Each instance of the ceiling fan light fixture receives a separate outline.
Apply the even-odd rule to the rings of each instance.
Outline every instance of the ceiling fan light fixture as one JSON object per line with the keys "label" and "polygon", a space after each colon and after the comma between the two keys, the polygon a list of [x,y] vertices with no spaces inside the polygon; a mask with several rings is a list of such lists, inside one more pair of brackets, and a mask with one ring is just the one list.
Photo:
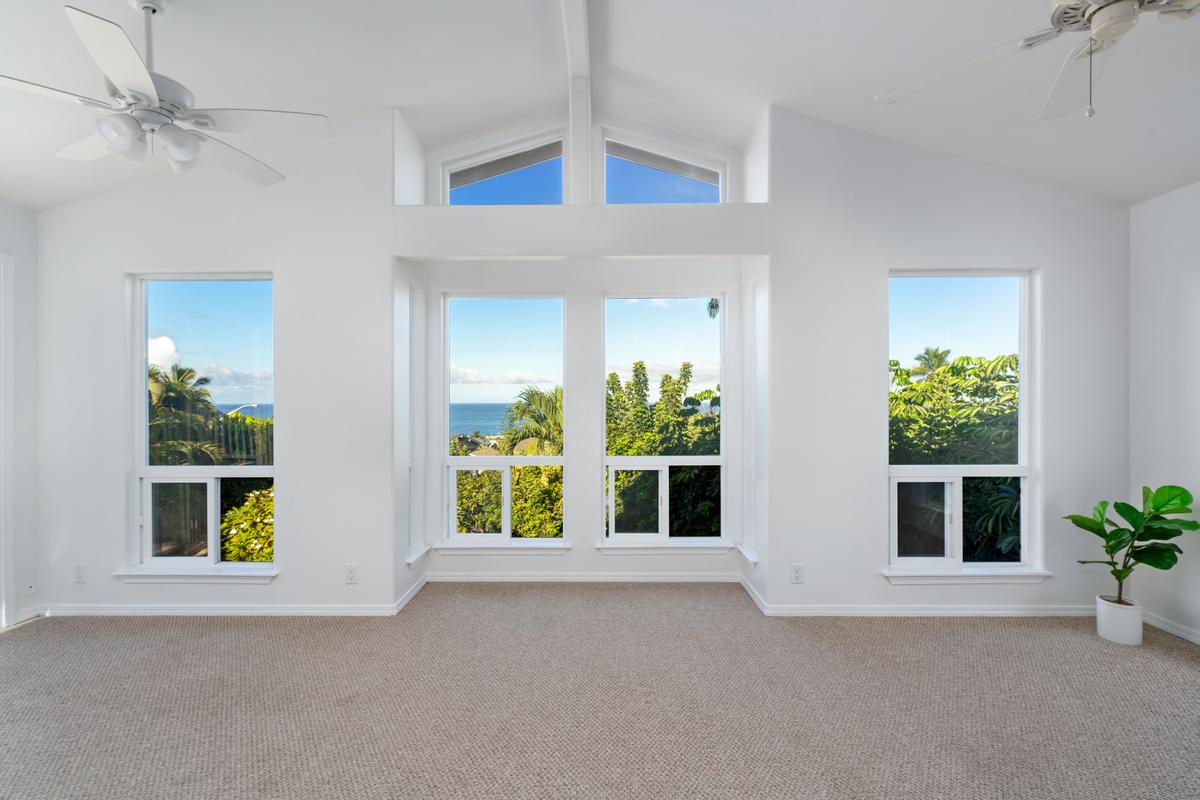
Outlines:
{"label": "ceiling fan light fixture", "polygon": [[199,155],[201,148],[201,140],[195,135],[171,123],[166,123],[159,128],[158,133],[161,137],[169,156],[173,162],[186,163],[194,161]]}
{"label": "ceiling fan light fixture", "polygon": [[125,160],[135,163],[139,163],[144,160],[149,148],[146,136],[143,134],[133,141],[127,149],[115,151],[115,155]]}
{"label": "ceiling fan light fixture", "polygon": [[124,152],[133,148],[138,140],[142,139],[144,144],[141,125],[131,116],[124,113],[107,115],[97,121],[97,129],[100,135],[112,149],[118,152]]}
{"label": "ceiling fan light fixture", "polygon": [[192,170],[199,162],[198,158],[186,161],[180,161],[171,156],[168,151],[167,160],[173,174],[180,174]]}

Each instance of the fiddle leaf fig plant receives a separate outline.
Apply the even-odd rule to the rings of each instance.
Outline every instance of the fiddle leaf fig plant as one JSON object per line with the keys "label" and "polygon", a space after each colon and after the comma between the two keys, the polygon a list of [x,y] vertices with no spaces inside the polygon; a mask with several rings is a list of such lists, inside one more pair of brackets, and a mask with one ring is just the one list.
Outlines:
{"label": "fiddle leaf fig plant", "polygon": [[1128,606],[1124,596],[1124,585],[1132,573],[1136,564],[1143,564],[1161,570],[1168,570],[1176,564],[1182,549],[1171,540],[1185,532],[1200,530],[1200,522],[1179,515],[1191,515],[1193,498],[1190,492],[1180,486],[1166,485],[1154,490],[1143,486],[1141,510],[1120,500],[1110,505],[1120,519],[1119,523],[1108,518],[1110,503],[1104,500],[1097,503],[1090,516],[1068,514],[1065,518],[1078,527],[1101,538],[1106,558],[1101,560],[1080,560],[1080,564],[1100,564],[1108,566],[1117,584],[1116,603]]}

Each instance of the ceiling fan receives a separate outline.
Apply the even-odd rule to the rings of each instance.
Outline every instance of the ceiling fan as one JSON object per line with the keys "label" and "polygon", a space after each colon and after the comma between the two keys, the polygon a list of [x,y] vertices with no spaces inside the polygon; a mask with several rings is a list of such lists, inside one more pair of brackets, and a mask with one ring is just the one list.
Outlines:
{"label": "ceiling fan", "polygon": [[195,108],[194,95],[183,85],[154,71],[153,18],[163,12],[169,0],[130,0],[130,4],[144,16],[145,54],[144,60],[124,30],[118,24],[68,5],[64,10],[81,42],[104,76],[109,100],[103,101],[0,74],[0,85],[73,102],[94,110],[112,112],[97,120],[97,133],[69,146],[57,154],[61,158],[84,161],[115,154],[138,163],[143,160],[158,138],[173,171],[179,173],[202,161],[210,161],[263,186],[284,180],[284,176],[263,162],[211,135],[210,131],[276,136],[311,136],[332,135],[332,128],[326,115],[259,109]]}
{"label": "ceiling fan", "polygon": [[890,104],[1012,55],[1034,49],[1065,34],[1087,32],[1088,38],[1070,51],[1043,106],[1039,119],[1046,120],[1057,118],[1085,108],[1087,118],[1094,116],[1093,89],[1122,37],[1136,25],[1142,13],[1156,13],[1162,22],[1182,22],[1200,14],[1200,0],[1051,0],[1051,27],[1028,36],[1005,44],[879,94],[873,99],[879,104]]}

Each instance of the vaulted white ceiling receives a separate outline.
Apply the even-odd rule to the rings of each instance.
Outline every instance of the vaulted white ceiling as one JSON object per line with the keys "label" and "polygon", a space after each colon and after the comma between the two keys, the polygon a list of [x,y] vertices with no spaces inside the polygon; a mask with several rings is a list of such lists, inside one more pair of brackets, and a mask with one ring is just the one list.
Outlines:
{"label": "vaulted white ceiling", "polygon": [[[1127,36],[1098,89],[1096,119],[1077,115],[1047,123],[1035,119],[1060,63],[1076,39],[1067,37],[890,107],[871,104],[871,95],[905,80],[1048,26],[1049,0],[866,0],[822,3],[792,0],[590,0],[591,68],[596,115],[636,120],[737,148],[767,102],[921,146],[995,163],[1130,202],[1200,179],[1200,106],[1195,83],[1200,74],[1200,19],[1173,27],[1146,18]],[[567,71],[560,0],[175,0],[156,28],[157,69],[193,89],[200,104],[322,111],[337,119],[386,106],[400,106],[428,148],[535,117],[565,113]],[[0,200],[38,209],[146,176],[146,170],[112,159],[84,164],[55,160],[58,149],[92,132],[93,114],[62,102],[0,89]],[[92,96],[102,96],[103,81],[76,39],[57,1],[5,0],[0,6],[0,72]],[[140,45],[140,19],[125,0],[75,0],[75,5],[123,24]],[[268,156],[271,142],[240,141],[247,150]]]}

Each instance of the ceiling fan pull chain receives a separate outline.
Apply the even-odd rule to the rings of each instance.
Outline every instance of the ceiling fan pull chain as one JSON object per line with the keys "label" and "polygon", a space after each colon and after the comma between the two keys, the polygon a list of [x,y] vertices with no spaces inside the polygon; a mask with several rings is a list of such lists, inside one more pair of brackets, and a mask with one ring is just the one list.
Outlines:
{"label": "ceiling fan pull chain", "polygon": [[1088,106],[1085,112],[1085,117],[1089,119],[1093,118],[1096,113],[1093,101],[1094,83],[1094,65],[1093,58],[1096,47],[1096,41],[1093,39],[1089,41],[1088,58],[1089,79],[1088,94]]}

